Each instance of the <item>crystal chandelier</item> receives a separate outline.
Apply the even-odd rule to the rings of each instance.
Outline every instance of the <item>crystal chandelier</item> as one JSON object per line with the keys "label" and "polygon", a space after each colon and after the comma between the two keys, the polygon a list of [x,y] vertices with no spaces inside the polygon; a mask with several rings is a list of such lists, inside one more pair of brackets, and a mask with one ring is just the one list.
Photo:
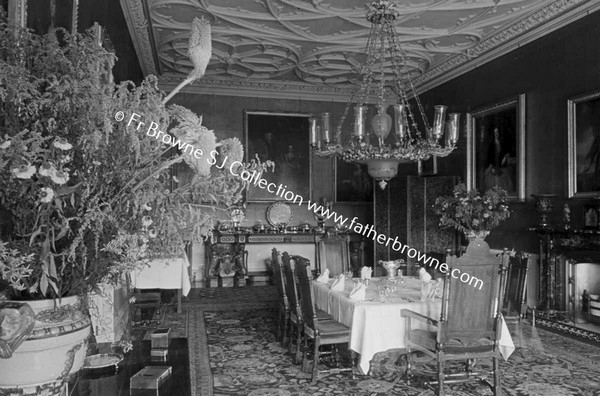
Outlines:
{"label": "crystal chandelier", "polygon": [[[370,175],[379,182],[380,187],[384,189],[388,181],[397,174],[398,164],[428,160],[432,156],[445,157],[453,151],[457,142],[460,113],[451,113],[446,123],[446,106],[440,105],[435,106],[433,126],[428,123],[423,108],[410,77],[406,55],[400,44],[393,24],[399,15],[394,2],[390,0],[377,0],[372,3],[366,17],[371,24],[364,60],[359,70],[361,81],[348,102],[338,124],[332,140],[330,113],[323,113],[320,120],[312,116],[309,121],[311,149],[320,157],[338,156],[347,162],[366,164]],[[371,120],[372,130],[377,139],[377,146],[371,145],[366,127],[369,98],[377,96],[376,105],[377,113]],[[350,140],[342,145],[342,128],[352,106],[354,110],[354,121]],[[392,144],[385,143],[393,127],[394,140]],[[413,112],[409,99],[413,100],[420,119]],[[391,104],[394,119],[387,111]]]}

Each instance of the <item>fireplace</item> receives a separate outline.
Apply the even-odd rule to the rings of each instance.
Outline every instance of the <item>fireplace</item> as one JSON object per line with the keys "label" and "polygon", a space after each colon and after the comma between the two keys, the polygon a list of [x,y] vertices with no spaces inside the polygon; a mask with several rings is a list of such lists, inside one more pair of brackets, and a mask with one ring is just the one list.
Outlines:
{"label": "fireplace", "polygon": [[[531,229],[539,234],[540,240],[539,303],[538,308],[543,316],[565,322],[584,323],[591,321],[598,322],[594,316],[600,309],[600,301],[596,301],[600,293],[600,231],[590,230],[567,230],[545,227]],[[593,311],[590,319],[590,306],[598,309]],[[584,300],[584,291],[587,292]]]}

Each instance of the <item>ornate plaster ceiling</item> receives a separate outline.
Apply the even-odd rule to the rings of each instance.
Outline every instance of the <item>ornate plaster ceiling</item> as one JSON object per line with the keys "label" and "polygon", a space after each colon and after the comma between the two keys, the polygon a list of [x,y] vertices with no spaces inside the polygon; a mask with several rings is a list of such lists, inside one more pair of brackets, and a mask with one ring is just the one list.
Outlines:
{"label": "ornate plaster ceiling", "polygon": [[[257,91],[269,91],[276,96],[345,98],[355,82],[358,68],[362,61],[370,26],[365,16],[370,0],[121,0],[122,5],[144,73],[159,75],[163,84],[177,83],[193,68],[186,53],[192,19],[204,15],[211,18],[213,53],[205,77],[193,85],[216,93],[240,95],[255,95]],[[599,8],[596,0],[395,0],[400,16],[395,23],[399,41],[407,55],[407,71],[420,92],[432,87],[568,23]]]}

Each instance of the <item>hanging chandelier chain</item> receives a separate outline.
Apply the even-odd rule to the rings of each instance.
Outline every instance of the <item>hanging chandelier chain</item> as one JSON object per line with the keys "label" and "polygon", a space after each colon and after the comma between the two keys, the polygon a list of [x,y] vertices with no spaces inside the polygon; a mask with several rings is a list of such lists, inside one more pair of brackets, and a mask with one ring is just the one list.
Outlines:
{"label": "hanging chandelier chain", "polygon": [[402,47],[396,42],[396,38],[395,29],[391,35],[393,42],[393,47],[398,49],[401,56],[402,62],[405,66],[405,72],[409,87],[413,95],[424,124],[425,128],[425,135],[427,135],[427,131],[430,129],[430,125],[425,114],[422,104],[419,98],[418,93],[413,83],[408,70],[408,65],[406,53]]}

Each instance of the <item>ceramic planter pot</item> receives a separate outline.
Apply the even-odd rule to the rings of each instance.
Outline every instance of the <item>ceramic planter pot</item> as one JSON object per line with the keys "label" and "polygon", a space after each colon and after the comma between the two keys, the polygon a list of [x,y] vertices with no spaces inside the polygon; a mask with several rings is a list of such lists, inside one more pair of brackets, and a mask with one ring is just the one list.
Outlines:
{"label": "ceramic planter pot", "polygon": [[26,339],[13,353],[12,357],[5,359],[0,359],[0,394],[9,389],[14,393],[24,395],[39,394],[40,390],[44,394],[54,394],[53,389],[60,388],[64,379],[78,371],[82,366],[86,353],[88,337],[91,333],[90,318],[81,307],[81,297],[74,296],[64,298],[60,301],[49,300],[27,301],[35,313],[35,325],[32,332]]}

